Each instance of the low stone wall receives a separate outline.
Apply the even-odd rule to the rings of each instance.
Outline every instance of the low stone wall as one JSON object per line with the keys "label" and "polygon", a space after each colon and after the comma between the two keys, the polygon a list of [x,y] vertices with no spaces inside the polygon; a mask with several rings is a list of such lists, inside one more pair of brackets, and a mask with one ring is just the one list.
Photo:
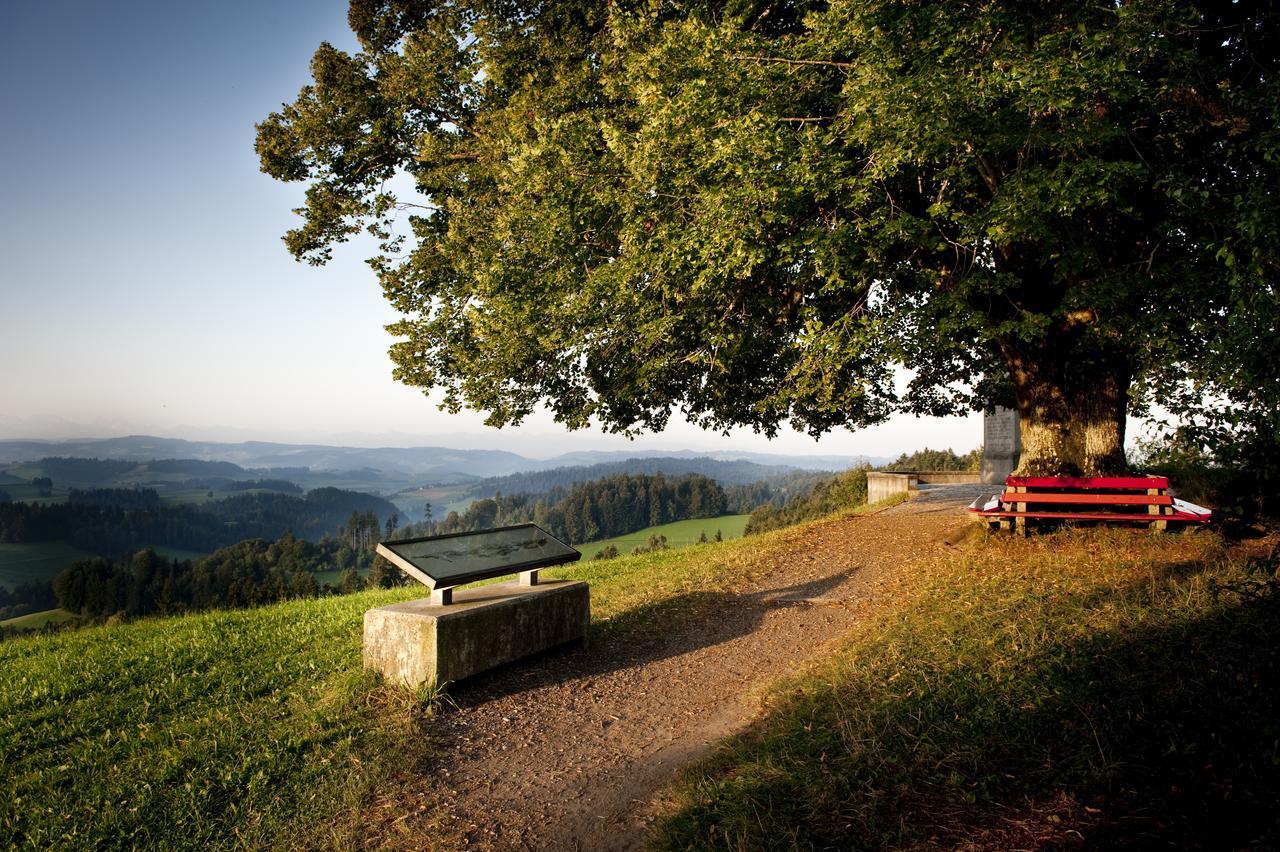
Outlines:
{"label": "low stone wall", "polygon": [[867,472],[867,499],[869,503],[876,503],[898,495],[905,494],[918,490],[918,481],[914,474],[897,473]]}
{"label": "low stone wall", "polygon": [[879,472],[873,471],[867,473],[868,492],[868,503],[875,503],[900,495],[908,495],[919,490],[921,486],[938,485],[950,485],[978,483],[982,481],[982,473],[977,471],[933,471]]}

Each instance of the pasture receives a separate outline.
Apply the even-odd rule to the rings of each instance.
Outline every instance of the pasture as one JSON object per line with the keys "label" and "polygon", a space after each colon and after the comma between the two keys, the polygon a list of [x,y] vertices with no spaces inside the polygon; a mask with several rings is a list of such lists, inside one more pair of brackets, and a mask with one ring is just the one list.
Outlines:
{"label": "pasture", "polygon": [[53,541],[22,544],[0,544],[0,584],[12,589],[22,583],[34,581],[41,582],[50,581],[60,571],[80,559],[88,558],[92,555],[64,541]]}
{"label": "pasture", "polygon": [[54,609],[31,613],[0,621],[0,628],[5,628],[23,630],[39,629],[49,624],[55,624],[78,619],[77,615],[62,609]]}
{"label": "pasture", "polygon": [[463,483],[434,485],[402,490],[387,498],[399,508],[403,514],[400,522],[421,522],[423,518],[423,503],[430,503],[432,507],[432,519],[439,521],[444,519],[450,511],[465,512],[475,498],[470,493],[470,483]]}
{"label": "pasture", "polygon": [[[49,582],[62,570],[79,560],[91,558],[93,554],[75,547],[66,541],[53,541],[17,544],[9,543],[0,544],[0,584],[12,589],[25,582]],[[196,560],[208,555],[202,552],[162,546],[153,548],[159,555],[169,559]]]}
{"label": "pasture", "polygon": [[714,539],[716,531],[720,531],[724,540],[740,538],[750,516],[746,514],[721,516],[715,518],[686,520],[650,527],[627,534],[603,540],[575,545],[583,554],[583,559],[590,559],[599,551],[613,544],[622,555],[630,554],[635,547],[647,545],[651,535],[666,536],[669,547],[678,548],[696,543],[704,531],[709,541]]}

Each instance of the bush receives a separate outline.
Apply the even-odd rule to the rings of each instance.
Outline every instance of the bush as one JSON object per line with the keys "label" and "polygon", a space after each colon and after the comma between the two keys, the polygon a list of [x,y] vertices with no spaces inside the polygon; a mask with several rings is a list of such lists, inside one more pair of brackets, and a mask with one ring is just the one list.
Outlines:
{"label": "bush", "polygon": [[844,472],[816,485],[809,494],[779,509],[769,505],[761,506],[752,512],[743,535],[754,535],[827,515],[840,510],[855,508],[867,502],[867,474],[869,465]]}
{"label": "bush", "polygon": [[1252,522],[1264,517],[1275,518],[1280,516],[1280,478],[1265,458],[1258,459],[1254,465],[1239,461],[1232,464],[1225,464],[1201,446],[1191,443],[1182,436],[1174,436],[1142,445],[1135,465],[1145,472],[1168,477],[1173,491],[1180,498],[1215,509],[1221,518]]}
{"label": "bush", "polygon": [[640,555],[650,553],[658,552],[669,548],[668,540],[665,535],[660,535],[654,534],[650,536],[647,545],[638,546],[634,548],[631,555]]}

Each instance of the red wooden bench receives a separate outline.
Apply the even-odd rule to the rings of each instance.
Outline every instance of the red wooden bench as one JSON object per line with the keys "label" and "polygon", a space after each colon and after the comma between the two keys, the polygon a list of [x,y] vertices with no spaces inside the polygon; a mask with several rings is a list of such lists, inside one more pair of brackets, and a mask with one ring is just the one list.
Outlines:
{"label": "red wooden bench", "polygon": [[985,501],[980,497],[968,509],[993,525],[1025,533],[1027,520],[1147,523],[1154,529],[1165,529],[1169,523],[1207,523],[1212,516],[1209,510],[1177,499],[1170,495],[1168,478],[1155,476],[1111,477],[1034,477],[1008,476],[1003,493]]}

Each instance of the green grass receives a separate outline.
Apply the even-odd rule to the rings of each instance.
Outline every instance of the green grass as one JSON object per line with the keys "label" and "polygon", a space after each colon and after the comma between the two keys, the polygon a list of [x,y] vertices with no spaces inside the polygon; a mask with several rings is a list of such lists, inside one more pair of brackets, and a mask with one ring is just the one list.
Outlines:
{"label": "green grass", "polygon": [[[1245,846],[1277,797],[1279,673],[1275,597],[1239,564],[1225,561],[1217,538],[1089,531],[1021,540],[997,537],[922,566],[903,579],[883,609],[869,613],[833,660],[772,690],[763,722],[684,775],[660,835],[667,848],[840,848],[973,843],[991,848],[1071,842],[1066,830],[1079,830],[1097,846],[1196,840],[1195,826],[1226,827],[1225,842]],[[421,765],[433,746],[420,729],[426,695],[388,688],[360,670],[361,619],[366,608],[423,595],[418,587],[20,638],[0,643],[0,765],[5,766],[6,796],[0,798],[0,847],[349,847],[374,843],[431,846],[439,839],[368,821],[373,802],[396,802],[404,790],[426,790],[422,808],[436,805]],[[767,569],[780,540],[804,535],[800,527],[740,540],[576,565],[547,572],[592,582],[592,637],[666,630],[714,618],[729,586]]]}
{"label": "green grass", "polygon": [[392,736],[401,747],[412,748],[412,736],[395,735],[384,714],[367,711],[374,686],[359,670],[360,625],[364,609],[414,595],[411,589],[287,603],[250,611],[220,612],[12,640],[0,644],[0,764],[5,766],[7,796],[0,803],[0,847],[65,847],[290,845],[298,829],[325,843],[326,821],[361,802],[396,754],[378,746]]}
{"label": "green grass", "polygon": [[705,532],[708,539],[713,539],[717,530],[721,531],[723,538],[727,540],[741,537],[749,516],[749,514],[720,516],[715,518],[679,521],[647,528],[628,534],[594,542],[585,543],[577,546],[586,560],[590,559],[600,550],[612,545],[622,554],[630,554],[635,547],[647,544],[651,535],[666,535],[670,548],[683,547],[697,542],[701,533]]}
{"label": "green grass", "polygon": [[[318,584],[322,587],[326,582],[335,587],[339,584],[343,570],[337,568],[328,570],[315,572],[315,576]],[[368,574],[368,569],[357,571],[362,577]]]}
{"label": "green grass", "polygon": [[0,544],[0,584],[12,589],[16,586],[26,582],[51,580],[60,571],[80,559],[89,558],[90,554],[75,547],[64,541],[54,541],[23,544]]}
{"label": "green grass", "polygon": [[1166,535],[1095,529],[1019,539],[993,536],[923,565],[901,582],[894,602],[861,623],[833,659],[770,690],[763,720],[686,773],[670,795],[671,810],[660,828],[660,849],[954,848],[1145,847],[1274,848],[1280,840],[1280,713],[1280,583],[1276,564],[1250,567],[1224,557],[1220,540],[1210,534]]}
{"label": "green grass", "polygon": [[177,489],[158,489],[158,493],[163,504],[168,505],[202,505],[227,499],[234,496],[260,494],[271,494],[278,493],[299,496],[295,492],[272,489],[256,488],[234,491],[197,488],[179,488]]}
{"label": "green grass", "polygon": [[[361,672],[361,624],[367,608],[424,595],[420,587],[283,603],[254,610],[209,613],[88,628],[70,633],[16,638],[0,644],[0,766],[4,766],[6,795],[0,798],[0,848],[206,847],[352,847],[367,840],[366,809],[386,789],[431,785],[418,770],[431,745],[418,727],[423,697],[381,686],[376,677]],[[592,581],[593,632],[665,629],[677,619],[702,619],[716,589],[763,567],[765,537],[560,568],[547,573]],[[428,845],[429,838],[414,836],[405,845]]]}
{"label": "green grass", "polygon": [[0,627],[13,629],[26,630],[38,629],[50,624],[61,623],[78,619],[76,615],[61,609],[54,609],[39,612],[31,613],[0,621]]}
{"label": "green grass", "polygon": [[42,495],[37,487],[28,482],[19,484],[7,484],[0,487],[9,494],[12,501],[43,505],[58,504],[66,501],[70,489],[56,485],[51,489],[49,495]]}

